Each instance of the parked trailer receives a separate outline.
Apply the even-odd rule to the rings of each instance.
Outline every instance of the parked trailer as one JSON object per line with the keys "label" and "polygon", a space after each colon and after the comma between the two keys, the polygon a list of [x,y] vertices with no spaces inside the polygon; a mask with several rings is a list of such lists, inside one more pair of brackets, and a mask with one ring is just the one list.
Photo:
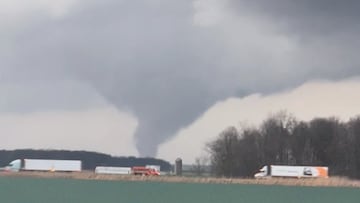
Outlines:
{"label": "parked trailer", "polygon": [[9,163],[9,165],[5,167],[5,170],[10,171],[16,171],[14,172],[21,171],[52,171],[73,172],[78,172],[82,170],[82,162],[79,160],[60,160],[40,159],[18,159]]}
{"label": "parked trailer", "polygon": [[95,169],[95,173],[98,174],[110,174],[127,175],[132,174],[132,170],[131,167],[109,167],[101,166],[97,166]]}
{"label": "parked trailer", "polygon": [[269,166],[265,166],[259,170],[259,172],[254,175],[255,178],[274,177],[292,177],[301,178],[305,177],[322,178],[327,178],[328,176],[328,167],[320,166],[298,166],[276,165],[271,165]]}

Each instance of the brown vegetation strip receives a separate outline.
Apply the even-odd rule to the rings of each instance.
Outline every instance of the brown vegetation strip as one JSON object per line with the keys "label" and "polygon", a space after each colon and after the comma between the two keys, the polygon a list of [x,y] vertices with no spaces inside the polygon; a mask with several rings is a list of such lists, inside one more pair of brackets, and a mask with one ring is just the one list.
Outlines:
{"label": "brown vegetation strip", "polygon": [[360,187],[360,180],[351,180],[347,178],[341,177],[321,178],[323,179],[309,178],[298,179],[292,178],[277,178],[255,179],[226,178],[200,177],[188,177],[166,176],[151,176],[153,177],[126,175],[106,175],[96,174],[92,172],[67,173],[53,172],[23,172],[15,173],[5,172],[1,172],[0,176],[15,177],[25,177],[48,178],[67,178],[71,179],[92,180],[124,181],[142,181],[165,182],[188,183],[200,183],[205,184],[209,183],[218,184],[248,184],[271,185],[303,186],[313,186],[336,187]]}

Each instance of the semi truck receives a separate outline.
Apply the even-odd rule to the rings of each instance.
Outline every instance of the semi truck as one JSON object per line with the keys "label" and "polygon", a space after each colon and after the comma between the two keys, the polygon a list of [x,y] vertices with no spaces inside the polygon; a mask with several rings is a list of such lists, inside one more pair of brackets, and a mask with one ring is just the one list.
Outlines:
{"label": "semi truck", "polygon": [[5,167],[5,171],[10,171],[14,172],[23,171],[49,171],[56,172],[54,171],[67,172],[80,172],[82,169],[82,162],[79,160],[62,160],[40,159],[17,159],[7,164],[9,165]]}
{"label": "semi truck", "polygon": [[303,178],[307,177],[318,178],[327,178],[328,176],[328,167],[322,166],[298,166],[278,165],[268,165],[270,166],[265,166],[260,169],[254,176],[255,178],[276,177],[286,177]]}
{"label": "semi truck", "polygon": [[97,166],[95,169],[95,173],[98,174],[104,174],[123,175],[136,175],[151,176],[155,176],[160,175],[160,166],[154,165],[146,165],[144,168],[144,166],[124,167],[117,167],[101,166]]}

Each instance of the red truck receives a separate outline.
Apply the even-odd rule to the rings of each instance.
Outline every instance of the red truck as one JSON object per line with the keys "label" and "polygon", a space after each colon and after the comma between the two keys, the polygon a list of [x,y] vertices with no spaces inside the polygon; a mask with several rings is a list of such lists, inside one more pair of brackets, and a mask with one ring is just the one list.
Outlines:
{"label": "red truck", "polygon": [[160,175],[160,172],[153,168],[149,168],[141,166],[134,166],[136,167],[132,167],[132,174],[134,175],[151,176],[156,176]]}

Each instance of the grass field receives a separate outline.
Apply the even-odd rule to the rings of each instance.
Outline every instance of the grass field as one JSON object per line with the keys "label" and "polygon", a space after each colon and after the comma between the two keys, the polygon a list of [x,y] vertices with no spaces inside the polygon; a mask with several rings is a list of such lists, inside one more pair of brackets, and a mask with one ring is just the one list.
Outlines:
{"label": "grass field", "polygon": [[131,181],[80,180],[70,179],[22,177],[0,177],[0,202],[9,203],[95,203],[101,202],[106,203],[183,203],[187,202],[202,203],[217,203],[222,202],[233,203],[259,203],[263,202],[270,203],[278,203],[282,202],[291,203],[328,203],[351,202],[360,202],[360,188],[320,187],[276,186],[272,185],[214,184],[182,183]]}

